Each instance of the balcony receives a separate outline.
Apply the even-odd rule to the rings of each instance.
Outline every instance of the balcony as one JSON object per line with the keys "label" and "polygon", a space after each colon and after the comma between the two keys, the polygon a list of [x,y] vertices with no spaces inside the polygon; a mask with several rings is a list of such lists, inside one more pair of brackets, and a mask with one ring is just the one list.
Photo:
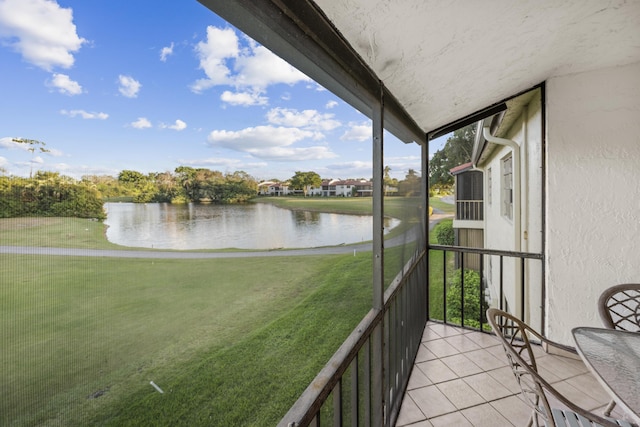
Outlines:
{"label": "balcony", "polygon": [[[288,427],[333,425],[398,426],[519,426],[528,423],[530,411],[521,399],[519,387],[512,373],[501,345],[484,320],[484,312],[489,305],[508,310],[542,331],[544,314],[534,308],[539,306],[534,295],[527,291],[529,281],[536,281],[543,264],[540,254],[430,245],[429,257],[426,252],[415,256],[385,292],[383,309],[370,311],[278,425]],[[542,375],[562,393],[584,408],[596,412],[604,410],[610,398],[575,353],[551,354],[538,347],[536,356]],[[464,258],[480,255],[480,277],[487,277],[475,291],[464,283],[472,276],[458,274],[461,291],[455,292],[450,279],[455,276],[454,267],[466,271]],[[479,295],[480,307],[474,311],[464,305],[472,300],[470,294]],[[495,266],[495,275],[483,270],[488,263]],[[427,288],[423,273],[427,263],[429,275]],[[619,409],[612,414],[620,419],[625,416]],[[461,260],[460,266],[452,261],[457,258]]]}
{"label": "balcony", "polygon": [[[503,350],[496,337],[488,334],[434,322],[429,322],[426,326],[396,424],[397,427],[412,426],[418,427],[443,426],[525,426],[531,413],[521,399],[519,387],[512,373]],[[583,408],[599,413],[603,411],[610,399],[608,395],[577,357],[547,354],[539,347],[536,356],[543,375],[559,390]],[[624,414],[614,410],[613,416],[623,418]]]}
{"label": "balcony", "polygon": [[[487,247],[539,250],[546,259],[480,252],[478,269],[487,286],[479,289],[481,305],[499,306],[566,343],[571,326],[596,322],[592,297],[613,281],[633,281],[638,271],[631,254],[640,251],[639,229],[633,216],[638,204],[634,183],[638,183],[638,92],[637,77],[640,66],[637,44],[637,3],[627,2],[602,8],[595,2],[581,11],[595,20],[575,20],[575,2],[556,2],[552,11],[554,27],[583,36],[562,38],[561,50],[540,49],[555,33],[548,31],[550,8],[524,1],[498,17],[502,25],[486,25],[484,4],[417,8],[412,2],[396,2],[382,9],[377,2],[313,1],[241,1],[199,0],[204,4],[372,119],[373,183],[384,183],[383,129],[406,143],[416,142],[422,146],[422,171],[429,170],[428,142],[471,121],[482,120],[483,140],[479,140],[473,163],[486,171],[485,222],[492,218],[505,219],[503,227],[486,226]],[[374,306],[281,422],[281,426],[333,424],[389,426],[407,421],[407,406],[413,401],[424,417],[410,421],[416,425],[440,425],[432,411],[440,402],[414,398],[414,364],[423,347],[432,352],[437,343],[423,340],[428,318],[485,331],[482,319],[465,316],[465,286],[461,287],[459,318],[448,317],[447,278],[432,277],[432,257],[425,243],[392,284],[382,283],[384,250],[381,238],[383,206],[381,185],[376,184],[373,195],[374,217],[373,286]],[[463,180],[455,191],[460,200],[482,200],[480,179]],[[468,59],[477,56],[480,45],[496,57],[470,69]],[[458,16],[464,24],[445,28],[422,23],[446,22],[449,16]],[[452,39],[461,40],[474,29],[475,41],[450,49]],[[479,402],[461,410],[462,417],[484,404]],[[462,255],[454,267],[471,266],[471,262]],[[498,411],[493,400],[486,401],[507,420],[508,407]],[[528,65],[514,67],[514,57],[528,59]],[[376,36],[376,44],[362,43],[363,35]],[[469,220],[464,228],[479,229],[479,220]],[[566,306],[581,306],[575,316],[567,313]],[[414,22],[419,31],[407,32],[407,22]],[[480,425],[481,414],[464,418]],[[612,214],[619,221],[601,221],[605,214]],[[447,382],[433,384],[442,394]],[[529,95],[520,91],[539,84]],[[544,319],[551,319],[553,328],[545,328]],[[521,31],[524,21],[532,31]],[[602,145],[602,134],[611,137]],[[480,83],[477,76],[491,76]],[[422,188],[428,188],[424,172]],[[592,43],[579,43],[586,36]],[[439,268],[446,277],[448,268]]]}
{"label": "balcony", "polygon": [[464,200],[456,199],[456,210],[455,219],[462,221],[483,221],[483,200]]}

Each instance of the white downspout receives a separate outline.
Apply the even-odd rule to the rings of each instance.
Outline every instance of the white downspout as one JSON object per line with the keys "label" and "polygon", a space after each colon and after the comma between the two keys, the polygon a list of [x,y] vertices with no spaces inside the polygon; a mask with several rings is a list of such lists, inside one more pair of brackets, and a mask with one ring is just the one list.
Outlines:
{"label": "white downspout", "polygon": [[512,149],[513,165],[513,177],[514,181],[513,186],[514,212],[513,216],[515,240],[515,251],[521,251],[521,170],[520,147],[515,141],[503,138],[496,137],[490,134],[490,126],[486,125],[483,128],[483,136],[487,141],[498,145],[510,147]]}
{"label": "white downspout", "polygon": [[529,233],[530,229],[529,216],[530,207],[529,194],[529,188],[530,178],[529,174],[530,170],[529,163],[529,150],[528,145],[529,141],[528,128],[528,115],[529,107],[527,104],[523,109],[522,142],[521,150],[523,158],[521,168],[521,173],[524,184],[521,195],[521,199],[522,203],[521,207],[522,215],[522,219],[521,223],[523,228],[522,233],[523,246],[521,249],[526,252],[529,252]]}

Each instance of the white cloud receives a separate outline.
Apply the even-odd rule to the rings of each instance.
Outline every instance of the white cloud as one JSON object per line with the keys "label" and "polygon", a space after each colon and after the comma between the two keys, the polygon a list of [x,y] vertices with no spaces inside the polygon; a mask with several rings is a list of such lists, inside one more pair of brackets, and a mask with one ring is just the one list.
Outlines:
{"label": "white cloud", "polygon": [[6,168],[10,164],[8,160],[5,158],[1,156],[0,157],[0,168]]}
{"label": "white cloud", "polygon": [[59,111],[62,114],[73,118],[79,116],[84,119],[93,119],[106,120],[109,116],[108,114],[100,112],[89,112],[82,110],[63,110],[65,109]]}
{"label": "white cloud", "polygon": [[195,49],[200,62],[200,67],[204,72],[207,78],[196,81],[191,87],[192,91],[197,93],[219,84],[230,84],[232,80],[230,76],[231,72],[226,63],[227,59],[237,57],[239,53],[239,42],[236,34],[234,30],[230,28],[223,29],[212,26],[207,26],[207,40],[199,42],[196,46]]}
{"label": "white cloud", "polygon": [[144,118],[145,117],[141,117],[136,120],[137,121],[131,123],[130,125],[136,129],[140,129],[151,128],[152,126],[148,119]]}
{"label": "white cloud", "polygon": [[410,168],[420,172],[421,166],[421,157],[417,155],[407,155],[405,156],[393,156],[385,157],[385,165],[391,167],[391,176],[400,179],[404,179],[406,174]]}
{"label": "white cloud", "polygon": [[372,140],[372,130],[371,125],[365,124],[361,124],[349,123],[350,128],[339,138],[342,140],[352,140],[364,142],[362,141]]}
{"label": "white cloud", "polygon": [[[230,28],[222,29],[210,25],[207,29],[207,39],[198,43],[195,49],[200,61],[200,67],[204,72],[207,78],[199,79],[191,85],[191,90],[197,93],[218,85],[226,85],[235,87],[238,93],[243,93],[244,98],[248,92],[244,90],[249,88],[254,100],[263,93],[269,85],[283,83],[292,85],[301,81],[311,81],[308,77],[262,46],[247,38],[248,46],[241,48],[239,39],[235,31]],[[239,105],[264,105],[262,104],[250,104],[238,101],[239,96],[233,96],[230,91],[224,100]]]}
{"label": "white cloud", "polygon": [[352,161],[341,163],[326,165],[326,174],[330,176],[339,176],[352,178],[359,177],[367,178],[372,176],[373,167],[372,162],[362,161]]}
{"label": "white cloud", "polygon": [[385,157],[385,162],[389,164],[389,165],[398,164],[404,164],[409,163],[414,164],[417,162],[421,162],[421,157],[417,155],[408,155],[404,156],[393,156]]}
{"label": "white cloud", "polygon": [[267,118],[270,123],[283,126],[304,128],[310,130],[325,131],[329,131],[341,126],[341,123],[333,118],[334,114],[320,113],[316,110],[300,110],[281,108],[273,108],[267,114]]}
{"label": "white cloud", "polygon": [[330,101],[326,103],[325,108],[327,109],[331,109],[339,105],[337,101]]}
{"label": "white cloud", "polygon": [[346,171],[348,172],[354,170],[362,171],[365,170],[370,174],[372,171],[372,166],[373,168],[372,162],[360,161],[350,161],[352,162],[347,162],[335,164],[327,165],[327,169],[337,171]]}
{"label": "white cloud", "polygon": [[57,149],[53,148],[49,148],[46,150],[48,150],[47,154],[53,157],[61,157],[63,154],[63,152]]}
{"label": "white cloud", "polygon": [[248,153],[258,158],[285,161],[297,161],[333,158],[337,156],[326,146],[298,147],[292,147],[293,144],[314,136],[313,132],[295,128],[267,126],[256,126],[237,131],[215,130],[210,133],[208,139],[211,145],[223,147],[236,151]]}
{"label": "white cloud", "polygon": [[292,85],[302,81],[311,81],[308,77],[296,69],[264,47],[252,42],[248,50],[236,60],[235,69],[237,73],[235,80],[236,86],[245,87],[265,88],[269,85],[283,83]]}
{"label": "white cloud", "polygon": [[260,92],[238,92],[234,93],[229,91],[224,91],[221,96],[220,99],[225,102],[232,105],[250,106],[261,105],[265,105],[268,103],[268,99],[266,97],[262,96]]}
{"label": "white cloud", "polygon": [[0,148],[9,149],[17,149],[27,151],[29,147],[28,144],[24,144],[18,143],[13,141],[14,138],[10,137],[3,137],[1,138],[0,139]]}
{"label": "white cloud", "polygon": [[41,156],[36,156],[32,158],[30,162],[34,164],[38,164],[39,165],[44,164],[45,161],[44,160]]}
{"label": "white cloud", "polygon": [[187,125],[183,120],[177,119],[173,125],[167,125],[163,124],[159,126],[162,128],[166,128],[174,130],[179,131],[186,129]]}
{"label": "white cloud", "polygon": [[338,156],[325,146],[313,146],[311,147],[276,147],[261,149],[256,149],[249,152],[256,157],[272,160],[279,161],[297,162],[304,161],[328,159],[337,157]]}
{"label": "white cloud", "polygon": [[163,47],[160,52],[160,59],[162,62],[166,62],[168,56],[172,55],[173,53],[174,43],[172,42],[170,46],[166,47]]}
{"label": "white cloud", "polygon": [[60,93],[72,96],[81,94],[83,91],[81,85],[75,81],[71,80],[68,75],[56,73],[57,74],[53,74],[52,78],[47,84],[47,85],[56,89]]}
{"label": "white cloud", "polygon": [[[18,143],[13,141],[14,137],[2,137],[0,140],[0,148],[12,150],[16,150],[29,151],[34,146],[24,143]],[[62,156],[62,151],[46,146],[46,154],[50,156],[57,157]],[[20,139],[19,137],[14,139]],[[40,152],[37,149],[36,152]]]}
{"label": "white cloud", "polygon": [[209,134],[209,141],[214,145],[218,145],[234,149],[238,151],[245,151],[255,148],[261,148],[267,146],[287,146],[299,141],[313,136],[312,132],[302,130],[294,128],[267,126],[257,126],[243,129],[239,131],[215,130]]}
{"label": "white cloud", "polygon": [[206,79],[199,79],[197,80],[192,84],[190,86],[191,91],[198,94],[202,92],[215,86],[216,84],[213,80],[204,78]]}
{"label": "white cloud", "polygon": [[48,0],[5,0],[0,2],[0,37],[21,54],[24,60],[49,72],[55,67],[70,68],[74,63],[73,53],[79,50],[86,40],[78,36],[73,21],[73,12],[71,8],[63,8],[54,1]]}
{"label": "white cloud", "polygon": [[119,92],[126,97],[133,98],[137,97],[137,95],[141,87],[141,83],[136,80],[131,76],[119,75],[119,82],[120,86],[119,88]]}

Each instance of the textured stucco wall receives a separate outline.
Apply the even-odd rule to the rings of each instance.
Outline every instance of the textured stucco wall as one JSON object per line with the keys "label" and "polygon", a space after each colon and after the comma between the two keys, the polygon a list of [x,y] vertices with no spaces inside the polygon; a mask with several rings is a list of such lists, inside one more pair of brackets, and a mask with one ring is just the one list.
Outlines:
{"label": "textured stucco wall", "polygon": [[601,326],[596,305],[599,294],[606,288],[617,283],[640,282],[640,63],[554,78],[547,81],[547,234],[547,331],[550,338],[574,346],[570,330],[574,327],[584,325]]}

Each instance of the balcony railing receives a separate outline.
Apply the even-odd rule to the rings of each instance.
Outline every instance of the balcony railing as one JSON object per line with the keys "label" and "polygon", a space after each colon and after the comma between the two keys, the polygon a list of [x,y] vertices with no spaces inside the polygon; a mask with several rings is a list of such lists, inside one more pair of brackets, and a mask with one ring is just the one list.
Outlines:
{"label": "balcony railing", "polygon": [[399,412],[403,396],[427,320],[425,276],[427,258],[424,252],[411,259],[385,292],[383,309],[370,311],[351,334],[280,422],[279,427],[317,426],[331,424],[336,426],[347,425],[393,425]]}
{"label": "balcony railing", "polygon": [[[333,356],[279,423],[279,427],[334,425],[392,426],[396,421],[425,326],[428,319],[475,329],[486,330],[487,326],[483,316],[488,305],[485,301],[485,279],[479,280],[476,289],[465,284],[466,273],[460,275],[460,293],[453,298],[460,309],[458,316],[449,316],[453,282],[449,279],[455,276],[454,252],[459,255],[461,272],[469,270],[464,267],[465,254],[479,254],[481,258],[479,277],[492,276],[494,272],[485,272],[485,265],[495,258],[499,307],[519,313],[521,317],[530,316],[544,318],[544,313],[531,313],[527,299],[528,279],[539,274],[542,281],[542,255],[522,252],[513,252],[449,246],[429,245],[429,256],[423,252],[412,259],[385,292],[383,309],[370,311]],[[465,316],[472,301],[469,296],[474,293],[480,295],[476,318]],[[518,275],[519,279],[506,278],[505,270]],[[517,289],[512,285],[519,281]],[[506,286],[507,280],[512,286]]]}
{"label": "balcony railing", "polygon": [[456,213],[455,220],[462,220],[483,221],[483,200],[456,200]]}
{"label": "balcony railing", "polygon": [[[540,321],[540,331],[544,331],[543,294],[543,255],[538,253],[507,251],[465,247],[437,245],[429,245],[431,270],[429,280],[430,310],[430,320],[438,320],[446,323],[483,330],[489,330],[484,317],[487,308],[491,305],[488,301],[493,301],[496,307],[511,312],[525,322]],[[472,269],[465,266],[470,257],[478,257],[478,262],[468,263],[478,267]],[[534,297],[540,301],[532,302],[530,297]],[[532,284],[532,278],[538,282]]]}

